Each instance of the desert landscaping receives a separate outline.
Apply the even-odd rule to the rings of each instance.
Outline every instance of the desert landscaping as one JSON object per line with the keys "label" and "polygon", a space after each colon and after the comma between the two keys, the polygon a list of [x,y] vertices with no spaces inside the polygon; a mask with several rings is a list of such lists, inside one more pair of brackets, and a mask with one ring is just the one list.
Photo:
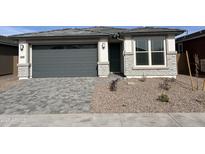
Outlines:
{"label": "desert landscaping", "polygon": [[[193,80],[195,85],[195,89],[193,92],[192,89],[191,84],[189,76],[182,75],[178,75],[176,79],[170,79],[156,78],[150,79],[146,78],[140,79],[125,79],[121,78],[116,84],[116,89],[113,91],[111,91],[111,82],[114,80],[108,79],[97,79],[95,90],[93,95],[93,99],[91,105],[91,112],[103,113],[116,112],[124,113],[131,112],[135,113],[146,112],[155,112],[153,113],[162,112],[205,112],[205,93],[202,89],[203,85],[203,78],[198,78],[198,90],[196,90],[197,82],[197,78],[194,77]],[[163,96],[160,98],[158,97]]]}
{"label": "desert landscaping", "polygon": [[[133,79],[129,79],[117,76],[106,78],[90,78],[84,84],[89,87],[92,85],[93,88],[87,89],[83,89],[81,84],[81,91],[76,85],[71,82],[75,88],[72,92],[72,87],[67,84],[63,85],[62,83],[66,83],[61,79],[57,82],[63,81],[59,86],[71,88],[71,92],[65,91],[65,96],[70,96],[65,98],[66,103],[62,104],[65,106],[68,102],[70,104],[75,103],[74,107],[79,107],[79,112],[83,112],[85,111],[80,109],[86,105],[88,105],[86,109],[87,112],[96,113],[159,113],[186,112],[184,113],[193,112],[205,112],[205,91],[202,90],[204,78],[198,78],[198,90],[197,87],[197,78],[193,77],[195,89],[193,92],[190,79],[189,75],[177,75],[177,79],[171,78],[151,78]],[[22,95],[25,94],[18,89],[24,90],[28,83],[30,85],[35,84],[30,88],[41,88],[40,83],[49,80],[37,79],[38,82],[34,82],[37,80],[30,80],[31,82],[26,82],[29,80],[21,81],[17,80],[17,77],[7,76],[7,78],[1,77],[0,80],[0,94],[2,94],[1,98],[3,101],[3,95],[5,94],[4,106],[6,105],[5,103],[11,101],[15,98],[21,102],[15,102],[18,108],[21,107],[21,103],[28,98],[30,101],[35,95],[35,101],[38,109],[39,108],[38,103],[46,104],[42,102],[43,98],[41,98],[39,94],[39,100],[35,93],[28,95]],[[78,105],[77,100],[85,100],[85,96],[91,101],[86,101]],[[80,92],[84,97],[78,97],[76,90]],[[18,96],[15,96],[15,91],[13,94],[12,89],[18,91]],[[75,109],[68,108],[72,110],[64,112],[69,113]],[[49,94],[51,88],[46,89]],[[73,99],[72,95],[76,95],[76,99]],[[52,100],[57,103],[61,102],[61,98],[57,102]],[[89,96],[86,95],[85,92],[89,92]],[[59,79],[48,79],[52,81]],[[11,100],[7,97],[9,96],[13,99]],[[60,97],[57,94],[55,98]],[[42,92],[37,90],[34,92]],[[58,105],[55,109],[59,109]],[[24,105],[29,106],[29,103]],[[50,87],[56,87],[55,85]],[[14,101],[12,104],[14,105]],[[48,106],[53,104],[49,104]],[[74,80],[75,78],[71,79]]]}

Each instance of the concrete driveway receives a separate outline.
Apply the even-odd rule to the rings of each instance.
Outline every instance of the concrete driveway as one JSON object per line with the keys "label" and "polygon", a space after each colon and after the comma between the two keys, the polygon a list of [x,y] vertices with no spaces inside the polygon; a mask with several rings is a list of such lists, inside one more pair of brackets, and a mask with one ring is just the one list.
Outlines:
{"label": "concrete driveway", "polygon": [[67,113],[76,113],[89,112],[89,108],[91,100],[94,87],[95,79],[97,78],[88,78],[90,77],[84,78],[48,78],[34,79],[26,80],[4,92],[0,92],[0,114],[47,114],[56,113],[54,114],[62,113],[66,114]]}

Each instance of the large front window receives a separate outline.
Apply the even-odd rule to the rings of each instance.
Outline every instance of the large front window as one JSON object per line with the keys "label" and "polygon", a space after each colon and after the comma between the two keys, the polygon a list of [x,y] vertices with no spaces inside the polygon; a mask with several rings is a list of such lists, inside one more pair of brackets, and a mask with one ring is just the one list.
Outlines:
{"label": "large front window", "polygon": [[164,66],[165,64],[165,56],[166,50],[165,45],[165,41],[164,37],[154,37],[148,38],[138,37],[140,38],[136,38],[136,65],[139,66]]}

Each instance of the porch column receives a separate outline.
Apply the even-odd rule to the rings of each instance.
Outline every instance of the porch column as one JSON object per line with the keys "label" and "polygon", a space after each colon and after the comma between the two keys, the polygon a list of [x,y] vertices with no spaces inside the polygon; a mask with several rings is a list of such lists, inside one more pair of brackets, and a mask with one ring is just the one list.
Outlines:
{"label": "porch column", "polygon": [[29,77],[29,44],[26,42],[19,42],[19,62],[17,66],[18,66],[18,74],[19,80],[24,79],[28,79]]}
{"label": "porch column", "polygon": [[108,49],[108,39],[106,38],[107,39],[102,39],[98,41],[98,76],[101,77],[106,77],[108,76],[110,72],[109,67]]}
{"label": "porch column", "polygon": [[169,35],[168,37],[167,35],[166,42],[167,54],[166,56],[167,60],[166,58],[166,63],[167,67],[171,67],[173,68],[169,68],[172,70],[170,76],[174,76],[172,77],[176,78],[177,72],[177,63],[176,58],[177,52],[175,46],[175,36],[173,35]]}
{"label": "porch column", "polygon": [[123,44],[124,50],[123,48],[124,62],[124,69],[123,71],[125,72],[123,72],[125,76],[131,76],[133,71],[132,68],[133,70],[134,62],[134,43],[132,38],[130,37],[125,37],[124,40]]}

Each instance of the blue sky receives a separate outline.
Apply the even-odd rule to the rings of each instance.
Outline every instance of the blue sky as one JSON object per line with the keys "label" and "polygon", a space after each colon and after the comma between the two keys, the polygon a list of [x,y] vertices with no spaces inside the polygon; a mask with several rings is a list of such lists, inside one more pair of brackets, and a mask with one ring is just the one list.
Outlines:
{"label": "blue sky", "polygon": [[[89,27],[90,26],[0,26],[0,35],[4,35],[7,36],[17,34],[26,33],[35,32],[51,30],[57,29],[70,28]],[[164,26],[162,27],[175,28],[183,29],[188,31],[188,34],[204,29],[205,29],[205,26]],[[114,27],[131,28],[135,28],[132,26],[133,27],[128,26],[112,26]],[[140,26],[135,26],[138,27]]]}

